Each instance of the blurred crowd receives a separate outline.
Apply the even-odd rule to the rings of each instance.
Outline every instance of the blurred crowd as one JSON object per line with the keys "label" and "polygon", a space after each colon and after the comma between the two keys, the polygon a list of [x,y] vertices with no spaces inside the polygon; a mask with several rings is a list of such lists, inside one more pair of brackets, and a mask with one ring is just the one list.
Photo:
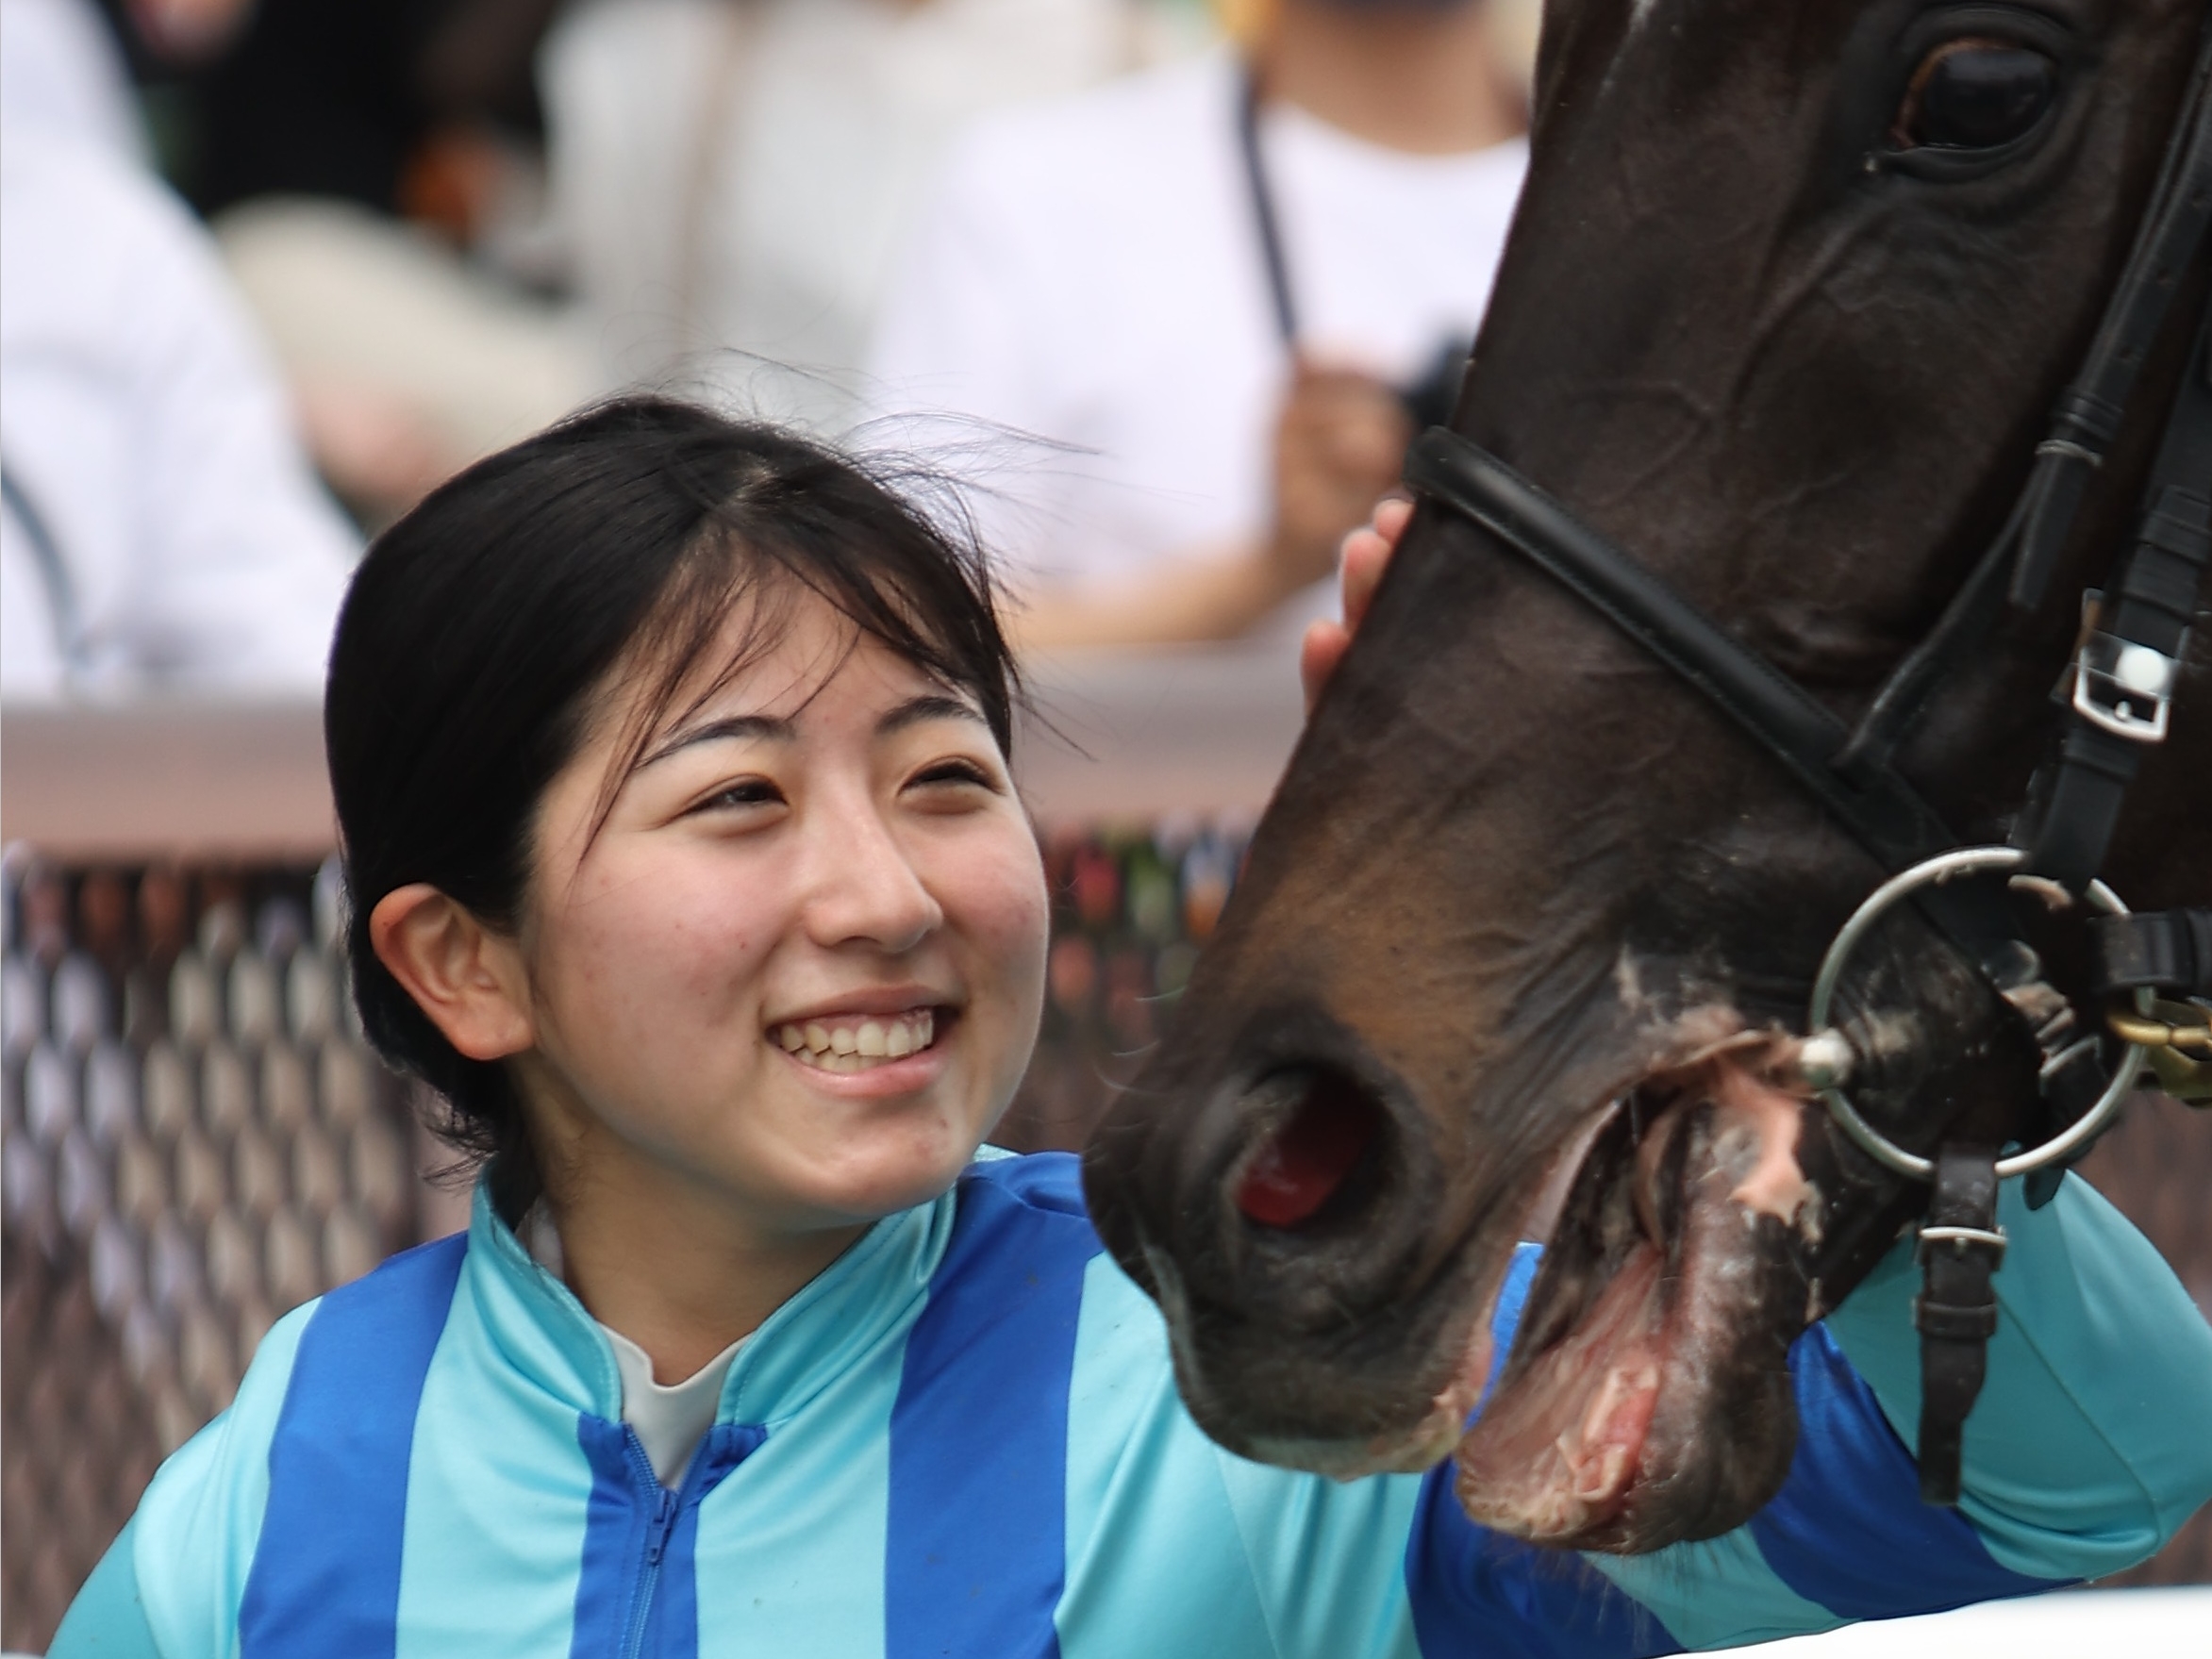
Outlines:
{"label": "blurred crowd", "polygon": [[181,693],[312,696],[345,576],[363,540],[457,469],[602,394],[647,385],[923,462],[953,477],[1015,596],[1023,642],[1047,647],[1290,637],[1325,601],[1336,543],[1394,480],[1410,435],[1448,413],[1521,184],[1532,0],[0,0],[0,689],[10,703]]}

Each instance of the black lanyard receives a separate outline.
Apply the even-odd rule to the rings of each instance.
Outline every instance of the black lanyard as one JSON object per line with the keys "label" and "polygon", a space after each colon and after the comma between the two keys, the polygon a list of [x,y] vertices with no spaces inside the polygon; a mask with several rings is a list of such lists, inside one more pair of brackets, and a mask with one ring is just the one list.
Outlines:
{"label": "black lanyard", "polygon": [[1282,241],[1276,204],[1260,145],[1258,126],[1260,93],[1257,75],[1248,66],[1241,73],[1238,110],[1238,132],[1249,206],[1271,295],[1278,337],[1286,349],[1294,353],[1300,331],[1298,310]]}
{"label": "black lanyard", "polygon": [[[1247,66],[1241,75],[1237,115],[1237,127],[1249,207],[1268,285],[1278,338],[1288,356],[1296,357],[1301,328],[1299,309],[1282,238],[1277,204],[1261,148],[1259,126],[1260,90],[1256,74]],[[1472,341],[1461,336],[1439,339],[1415,379],[1394,389],[1414,422],[1415,431],[1450,421]]]}

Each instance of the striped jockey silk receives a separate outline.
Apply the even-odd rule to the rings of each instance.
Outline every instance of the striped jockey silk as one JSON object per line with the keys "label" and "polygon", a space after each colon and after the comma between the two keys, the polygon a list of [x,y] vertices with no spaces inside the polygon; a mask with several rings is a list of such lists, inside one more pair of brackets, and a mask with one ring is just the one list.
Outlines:
{"label": "striped jockey silk", "polygon": [[[1073,1158],[986,1155],[941,1199],[886,1219],[762,1326],[733,1361],[715,1424],[676,1490],[663,1488],[621,1415],[620,1380],[605,1335],[561,1282],[535,1263],[478,1192],[469,1233],[424,1246],[287,1316],[265,1341],[232,1408],[172,1457],[62,1627],[55,1655],[365,1659],[793,1655],[810,1659],[1212,1659],[1620,1656],[1675,1652],[2015,1594],[2106,1573],[2152,1552],[2212,1489],[2212,1330],[2148,1243],[2077,1178],[2036,1215],[2008,1196],[2003,1319],[1967,1444],[1966,1500],[1956,1512],[1925,1508],[1899,1430],[1918,1414],[1909,1259],[1895,1256],[1790,1354],[1803,1433],[1783,1491],[1736,1534],[1633,1559],[1546,1553],[1470,1524],[1452,1497],[1449,1469],[1340,1484],[1238,1460],[1203,1438],[1178,1400],[1159,1315],[1104,1253],[1083,1210]],[[1504,1352],[1539,1253],[1523,1246],[1496,1315]]]}

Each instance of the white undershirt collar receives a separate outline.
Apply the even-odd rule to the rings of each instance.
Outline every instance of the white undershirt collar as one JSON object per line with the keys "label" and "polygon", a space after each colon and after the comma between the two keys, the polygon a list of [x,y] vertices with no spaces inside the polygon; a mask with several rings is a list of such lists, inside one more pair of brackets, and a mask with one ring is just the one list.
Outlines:
{"label": "white undershirt collar", "polygon": [[[746,1338],[732,1342],[690,1377],[671,1385],[656,1382],[652,1358],[636,1341],[594,1319],[611,1346],[620,1382],[622,1420],[634,1432],[662,1486],[676,1488],[716,1417],[723,1386],[731,1364]],[[517,1233],[534,1261],[557,1278],[563,1278],[563,1256],[557,1228],[547,1205],[541,1203],[532,1207]]]}

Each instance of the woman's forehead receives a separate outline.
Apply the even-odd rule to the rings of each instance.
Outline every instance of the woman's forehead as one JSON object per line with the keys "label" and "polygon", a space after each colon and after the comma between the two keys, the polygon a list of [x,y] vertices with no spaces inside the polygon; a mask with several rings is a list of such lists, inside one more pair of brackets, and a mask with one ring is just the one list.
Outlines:
{"label": "woman's forehead", "polygon": [[665,661],[659,675],[643,672],[630,676],[615,718],[642,738],[640,760],[701,727],[736,722],[803,727],[810,715],[867,718],[923,700],[939,705],[938,712],[982,716],[980,701],[970,688],[952,685],[811,593],[774,596],[765,604],[750,597],[730,606],[714,637],[696,652],[671,688]]}
{"label": "woman's forehead", "polygon": [[729,715],[756,715],[797,722],[826,702],[839,708],[900,702],[922,693],[944,689],[930,671],[811,596],[794,613],[763,629],[726,629],[715,651],[688,676],[657,725],[666,731]]}

